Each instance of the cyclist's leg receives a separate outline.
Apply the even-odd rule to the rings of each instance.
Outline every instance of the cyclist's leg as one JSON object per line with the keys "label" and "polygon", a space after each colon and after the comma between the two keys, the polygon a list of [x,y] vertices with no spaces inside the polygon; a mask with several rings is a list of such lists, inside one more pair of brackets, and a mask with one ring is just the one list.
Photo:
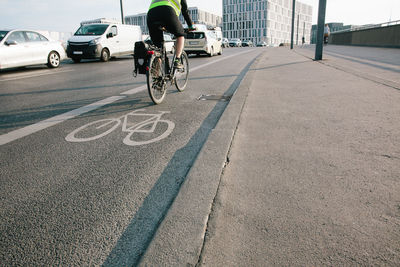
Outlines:
{"label": "cyclist's leg", "polygon": [[176,57],[179,59],[181,55],[184,47],[184,39],[185,33],[182,25],[178,17],[173,9],[174,8],[168,7],[168,12],[167,10],[165,14],[166,16],[165,23],[166,21],[166,27],[167,31],[173,34],[176,38],[177,39],[176,44]]}
{"label": "cyclist's leg", "polygon": [[176,56],[177,58],[181,58],[182,53],[184,46],[184,36],[179,36],[181,37],[177,37],[176,44]]}
{"label": "cyclist's leg", "polygon": [[163,22],[162,7],[162,6],[151,9],[148,13],[147,16],[147,25],[149,30],[149,34],[152,41],[154,45],[160,48],[162,48],[163,40],[164,42],[163,36],[163,32],[160,28],[159,22]]}

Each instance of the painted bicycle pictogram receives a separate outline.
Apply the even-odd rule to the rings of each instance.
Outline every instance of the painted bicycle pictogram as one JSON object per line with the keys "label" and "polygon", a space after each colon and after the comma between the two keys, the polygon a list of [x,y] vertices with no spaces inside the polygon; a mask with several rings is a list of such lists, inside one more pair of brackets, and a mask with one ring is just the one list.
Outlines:
{"label": "painted bicycle pictogram", "polygon": [[[124,115],[118,118],[111,118],[98,120],[84,125],[76,129],[66,136],[65,140],[69,142],[86,142],[95,140],[103,137],[113,132],[122,122],[122,132],[128,132],[127,136],[123,139],[123,143],[130,146],[135,146],[148,144],[159,141],[167,137],[173,130],[175,126],[174,122],[160,118],[169,111],[161,111],[157,114],[142,113],[146,109],[139,109]],[[143,138],[143,135],[150,136],[150,139]]]}

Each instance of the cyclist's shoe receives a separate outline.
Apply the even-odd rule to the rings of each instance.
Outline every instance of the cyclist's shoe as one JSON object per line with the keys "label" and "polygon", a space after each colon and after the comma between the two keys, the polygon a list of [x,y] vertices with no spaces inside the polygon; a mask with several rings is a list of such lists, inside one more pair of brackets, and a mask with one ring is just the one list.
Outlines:
{"label": "cyclist's shoe", "polygon": [[184,69],[184,68],[183,64],[182,64],[180,59],[175,59],[174,63],[174,67],[175,69],[180,70]]}

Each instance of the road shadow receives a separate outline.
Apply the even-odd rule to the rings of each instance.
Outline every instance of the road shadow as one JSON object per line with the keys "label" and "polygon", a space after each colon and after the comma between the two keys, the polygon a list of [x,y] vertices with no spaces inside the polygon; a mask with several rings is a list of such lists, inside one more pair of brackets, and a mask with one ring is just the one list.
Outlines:
{"label": "road shadow", "polygon": [[[173,156],[153,187],[148,194],[143,203],[117,242],[115,246],[103,264],[103,266],[136,266],[139,262],[141,257],[146,250],[159,226],[164,218],[175,199],[187,175],[197,156],[211,132],[215,127],[223,113],[229,102],[219,101],[214,107],[194,134],[185,146],[175,152]],[[233,95],[253,63],[257,57],[246,66],[243,69],[224,94],[225,95]]]}
{"label": "road shadow", "polygon": [[145,83],[142,81],[137,81],[139,82],[126,83],[103,85],[90,86],[80,87],[57,88],[37,91],[22,92],[10,93],[6,93],[0,94],[0,97],[18,96],[23,95],[36,95],[48,93],[55,93],[69,91],[82,91],[95,90],[103,88],[109,88],[114,89],[120,87],[131,86],[142,85]]}

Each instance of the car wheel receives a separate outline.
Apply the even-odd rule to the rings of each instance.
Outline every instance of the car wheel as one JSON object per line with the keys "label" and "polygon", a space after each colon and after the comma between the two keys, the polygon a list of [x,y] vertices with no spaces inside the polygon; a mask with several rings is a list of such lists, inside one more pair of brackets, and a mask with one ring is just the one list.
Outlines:
{"label": "car wheel", "polygon": [[210,57],[212,57],[214,54],[214,50],[212,46],[210,52],[208,55]]}
{"label": "car wheel", "polygon": [[106,62],[110,59],[110,55],[108,49],[104,48],[101,52],[101,56],[100,59],[102,62]]}
{"label": "car wheel", "polygon": [[47,66],[50,68],[57,68],[60,64],[60,57],[58,53],[54,51],[53,51],[49,53],[48,57],[48,61]]}
{"label": "car wheel", "polygon": [[222,47],[220,47],[220,51],[219,51],[218,55],[222,55],[222,49],[223,51]]}

